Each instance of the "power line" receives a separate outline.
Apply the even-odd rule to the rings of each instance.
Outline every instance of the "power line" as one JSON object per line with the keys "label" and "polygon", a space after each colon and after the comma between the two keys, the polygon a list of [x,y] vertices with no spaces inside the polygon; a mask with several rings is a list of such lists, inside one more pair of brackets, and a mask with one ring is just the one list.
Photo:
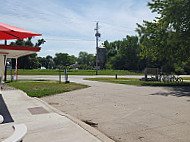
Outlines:
{"label": "power line", "polygon": [[60,41],[61,41],[65,42],[63,41],[68,42],[72,41],[75,42],[92,42],[93,41],[94,43],[94,40],[80,39],[55,39],[51,38],[53,39],[49,38],[44,38],[47,40]]}
{"label": "power line", "polygon": [[113,25],[112,23],[112,25],[106,22],[101,21],[101,23],[104,23],[102,24],[107,25],[113,27],[117,27],[125,29],[129,29],[130,27],[123,26],[119,25]]}
{"label": "power line", "polygon": [[120,26],[116,25],[112,25],[105,22],[101,22],[102,24],[109,27],[113,30],[125,32],[134,32],[135,31],[135,27],[133,30],[127,30],[129,29],[133,29],[129,27]]}

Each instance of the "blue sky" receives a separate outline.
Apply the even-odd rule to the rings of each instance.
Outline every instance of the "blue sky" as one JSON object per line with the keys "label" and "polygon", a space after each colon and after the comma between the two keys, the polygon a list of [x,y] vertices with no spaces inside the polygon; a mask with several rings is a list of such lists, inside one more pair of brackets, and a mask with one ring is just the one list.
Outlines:
{"label": "blue sky", "polygon": [[42,49],[40,53],[37,54],[40,56],[45,56],[49,55],[53,56],[57,53],[61,52],[66,53],[77,56],[80,51],[85,51],[89,53],[95,54],[95,33],[94,29],[95,27],[96,21],[99,21],[101,37],[99,43],[100,43],[106,40],[110,41],[119,40],[123,38],[127,35],[134,35],[138,34],[134,31],[136,27],[136,23],[140,23],[144,20],[152,21],[156,14],[152,14],[148,7],[146,6],[148,1],[146,0],[0,0],[1,5],[0,10],[0,14],[1,20],[0,22],[12,25],[29,30],[34,32],[43,34],[42,37],[36,37],[33,39],[35,43],[35,41],[43,37],[47,41],[43,46],[42,44]]}

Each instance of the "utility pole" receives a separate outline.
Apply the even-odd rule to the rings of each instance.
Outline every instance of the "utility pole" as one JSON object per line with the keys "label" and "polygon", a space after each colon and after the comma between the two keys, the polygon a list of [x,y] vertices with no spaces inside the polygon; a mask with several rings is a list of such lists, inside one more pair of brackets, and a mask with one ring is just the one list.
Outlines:
{"label": "utility pole", "polygon": [[97,21],[95,30],[96,32],[95,36],[96,38],[96,75],[98,75],[98,38],[102,35],[98,32],[99,26],[98,28],[98,23]]}

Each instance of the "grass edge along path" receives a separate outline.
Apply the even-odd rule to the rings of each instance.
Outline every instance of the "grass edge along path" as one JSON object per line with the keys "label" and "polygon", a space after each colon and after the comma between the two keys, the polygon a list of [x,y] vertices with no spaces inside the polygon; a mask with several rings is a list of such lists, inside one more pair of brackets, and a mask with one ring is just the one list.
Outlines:
{"label": "grass edge along path", "polygon": [[45,96],[57,94],[65,92],[67,92],[71,91],[85,88],[89,87],[91,87],[86,85],[75,83],[66,83],[68,84],[63,83],[59,84],[58,81],[25,81],[19,80],[21,81],[7,83],[8,85],[17,89],[19,89],[25,92],[28,96],[35,97],[40,97],[38,98]]}
{"label": "grass edge along path", "polygon": [[96,81],[106,82],[111,83],[124,84],[129,85],[144,86],[190,86],[190,82],[177,83],[175,82],[166,83],[162,82],[150,81],[140,81],[139,79],[135,78],[117,78],[119,79],[111,78],[85,78],[85,80]]}
{"label": "grass edge along path", "polygon": [[183,80],[190,80],[190,77],[183,77]]}
{"label": "grass edge along path", "polygon": [[[32,70],[26,69],[19,69],[18,71],[18,75],[59,75],[59,70],[57,69],[52,70],[48,69],[30,69]],[[121,75],[143,75],[143,73],[136,72],[132,71],[124,70],[98,70],[98,75],[116,75],[114,74]],[[67,70],[68,75],[96,75],[96,70]],[[10,70],[8,70],[8,74],[10,75]],[[63,75],[64,73],[63,69],[62,71],[61,69],[62,73]],[[14,73],[14,69],[12,72]]]}

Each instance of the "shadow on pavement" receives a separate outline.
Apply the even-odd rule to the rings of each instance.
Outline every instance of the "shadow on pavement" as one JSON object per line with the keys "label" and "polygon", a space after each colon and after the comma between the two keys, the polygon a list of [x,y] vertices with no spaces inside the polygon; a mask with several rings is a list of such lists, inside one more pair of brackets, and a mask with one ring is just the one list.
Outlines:
{"label": "shadow on pavement", "polygon": [[9,111],[4,100],[2,96],[2,94],[0,94],[0,115],[2,115],[4,119],[3,123],[0,124],[7,123],[14,122],[14,121],[11,116]]}
{"label": "shadow on pavement", "polygon": [[165,88],[169,91],[165,92],[160,92],[152,94],[149,95],[156,95],[169,96],[184,97],[184,96],[189,97],[190,97],[190,87],[188,86],[181,87],[177,86],[179,87],[169,87]]}

